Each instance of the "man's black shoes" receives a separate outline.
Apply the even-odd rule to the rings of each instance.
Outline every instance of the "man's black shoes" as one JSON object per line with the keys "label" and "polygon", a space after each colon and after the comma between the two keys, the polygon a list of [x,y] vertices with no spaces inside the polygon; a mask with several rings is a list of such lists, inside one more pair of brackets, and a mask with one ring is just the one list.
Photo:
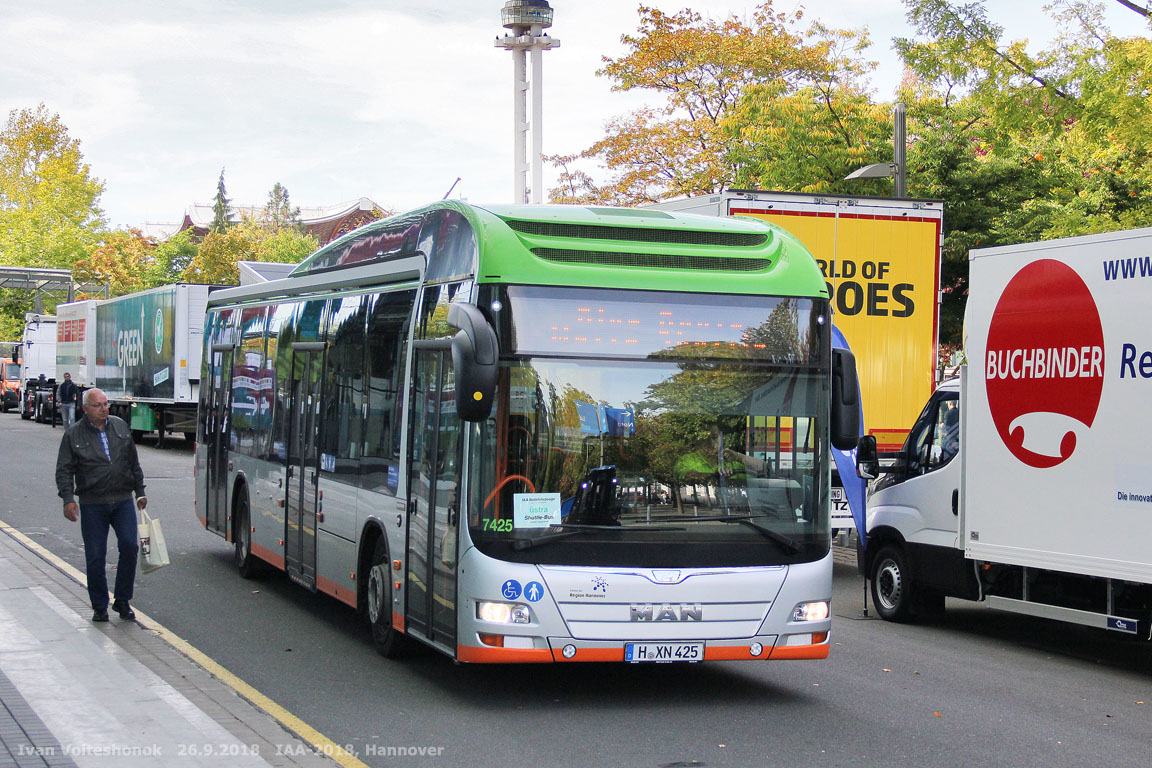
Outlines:
{"label": "man's black shoes", "polygon": [[115,600],[112,605],[112,609],[117,612],[122,620],[134,620],[137,616],[130,606],[128,600]]}
{"label": "man's black shoes", "polygon": [[92,619],[93,622],[109,622],[109,617],[108,613],[106,609],[96,610],[95,609]]}

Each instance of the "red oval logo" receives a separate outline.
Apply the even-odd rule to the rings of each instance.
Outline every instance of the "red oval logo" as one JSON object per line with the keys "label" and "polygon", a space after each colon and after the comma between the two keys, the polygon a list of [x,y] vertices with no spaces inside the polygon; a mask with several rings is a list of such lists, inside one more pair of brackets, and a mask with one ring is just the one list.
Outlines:
{"label": "red oval logo", "polygon": [[997,304],[989,327],[985,375],[989,408],[999,436],[1012,454],[1024,464],[1038,469],[1056,466],[1069,458],[1094,421],[1100,400],[1105,369],[1103,333],[1099,313],[1091,292],[1078,274],[1064,263],[1053,260],[1041,260],[1025,266],[1010,280]]}

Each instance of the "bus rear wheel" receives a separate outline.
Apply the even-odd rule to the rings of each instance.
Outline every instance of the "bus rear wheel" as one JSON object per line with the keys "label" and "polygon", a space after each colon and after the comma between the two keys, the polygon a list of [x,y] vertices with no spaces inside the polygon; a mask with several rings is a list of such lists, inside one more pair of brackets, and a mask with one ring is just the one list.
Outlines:
{"label": "bus rear wheel", "polygon": [[387,658],[396,658],[402,654],[406,638],[392,625],[392,580],[386,542],[382,534],[375,544],[367,584],[367,611],[375,647],[380,654]]}

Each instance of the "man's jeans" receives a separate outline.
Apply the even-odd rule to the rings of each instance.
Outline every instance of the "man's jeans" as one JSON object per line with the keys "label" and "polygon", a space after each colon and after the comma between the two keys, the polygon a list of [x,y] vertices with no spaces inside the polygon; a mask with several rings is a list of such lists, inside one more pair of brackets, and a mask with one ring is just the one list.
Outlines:
{"label": "man's jeans", "polygon": [[75,422],[75,403],[61,404],[62,425],[65,430]]}
{"label": "man's jeans", "polygon": [[88,592],[94,610],[106,610],[108,605],[108,587],[106,573],[106,558],[109,526],[116,532],[119,554],[114,595],[116,600],[131,600],[137,563],[138,531],[134,502],[129,499],[124,501],[110,504],[81,504],[81,529],[85,550]]}

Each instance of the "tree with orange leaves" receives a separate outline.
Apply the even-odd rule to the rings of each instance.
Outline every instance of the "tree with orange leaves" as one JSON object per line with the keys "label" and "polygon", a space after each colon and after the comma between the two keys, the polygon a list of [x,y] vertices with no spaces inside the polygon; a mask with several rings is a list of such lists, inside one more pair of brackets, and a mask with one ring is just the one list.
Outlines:
{"label": "tree with orange leaves", "polygon": [[[750,22],[731,17],[717,22],[687,9],[671,15],[645,5],[639,8],[640,22],[637,34],[622,36],[629,53],[620,59],[604,58],[605,65],[597,74],[613,80],[613,90],[644,90],[658,93],[665,103],[615,118],[607,125],[605,137],[580,153],[547,158],[561,168],[560,185],[549,194],[553,202],[612,204],[643,204],[674,196],[709,194],[758,177],[747,172],[750,163],[766,161],[747,152],[749,136],[744,127],[749,120],[771,114],[771,100],[793,97],[825,111],[829,125],[835,126],[833,103],[844,91],[861,92],[860,78],[875,65],[861,60],[859,54],[868,43],[866,32],[837,30],[816,23],[802,31],[803,12],[776,13],[768,1],[758,6]],[[600,187],[580,166],[581,161],[596,160],[615,174],[610,182]],[[859,108],[871,137],[885,121],[883,114]],[[853,126],[832,136],[854,140]],[[747,103],[750,94],[756,94],[756,102]]]}

